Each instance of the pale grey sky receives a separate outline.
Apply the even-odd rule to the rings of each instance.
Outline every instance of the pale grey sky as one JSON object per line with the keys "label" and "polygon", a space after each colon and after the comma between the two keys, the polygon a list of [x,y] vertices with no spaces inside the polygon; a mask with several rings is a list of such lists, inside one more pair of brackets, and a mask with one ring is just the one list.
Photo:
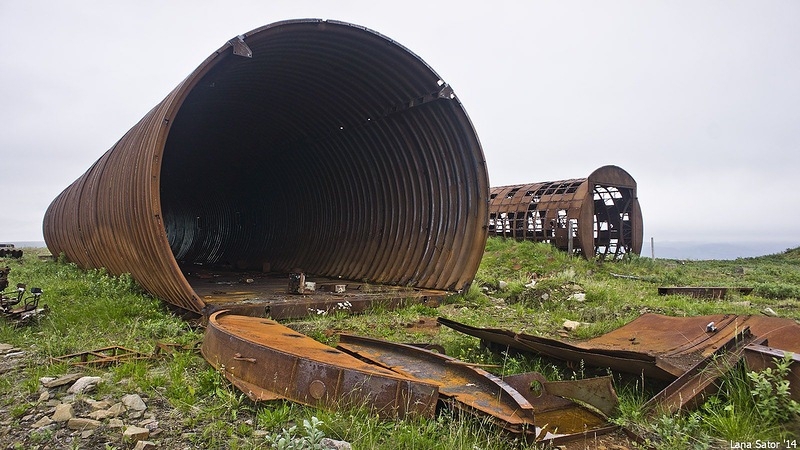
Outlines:
{"label": "pale grey sky", "polygon": [[42,217],[49,203],[118,140],[202,61],[232,37],[282,19],[329,18],[365,26],[391,38],[420,56],[454,89],[473,122],[483,145],[492,186],[585,177],[599,166],[615,163],[637,179],[647,241],[773,242],[800,246],[800,194],[797,187],[800,143],[800,1],[521,1],[517,2],[407,1],[173,1],[0,1],[0,151],[2,156],[0,241],[42,241]]}

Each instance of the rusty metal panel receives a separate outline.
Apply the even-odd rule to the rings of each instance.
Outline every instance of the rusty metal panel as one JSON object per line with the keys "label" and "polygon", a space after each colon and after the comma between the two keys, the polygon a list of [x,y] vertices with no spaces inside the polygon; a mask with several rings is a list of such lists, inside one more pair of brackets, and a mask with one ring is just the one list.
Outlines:
{"label": "rusty metal panel", "polygon": [[569,224],[572,224],[572,249],[588,258],[618,258],[628,253],[640,254],[642,245],[643,227],[635,181],[628,173],[616,166],[604,166],[591,173],[587,178],[496,187],[491,187],[488,228],[490,235],[541,242],[548,242],[563,250],[569,249]]}
{"label": "rusty metal panel", "polygon": [[205,359],[224,374],[232,383],[254,400],[286,399],[321,408],[332,409],[367,407],[385,418],[413,416],[433,417],[438,396],[438,389],[434,384],[408,378],[384,368],[366,363],[338,350],[323,344],[268,319],[234,315],[220,310],[210,316],[201,350]]}
{"label": "rusty metal panel", "polygon": [[208,58],[51,203],[43,220],[44,238],[52,255],[62,254],[83,268],[105,267],[112,274],[128,273],[152,294],[182,308],[200,313],[206,305],[185,278],[185,271],[198,268],[254,266],[282,273],[296,272],[383,284],[452,291],[465,288],[477,272],[487,236],[489,180],[478,136],[453,89],[420,58],[396,42],[369,29],[344,22],[309,19],[273,23],[232,39]]}
{"label": "rusty metal panel", "polygon": [[761,371],[766,369],[775,367],[775,359],[781,360],[788,355],[791,359],[787,379],[790,384],[790,392],[791,398],[800,403],[800,355],[796,352],[788,351],[764,345],[754,344],[750,344],[744,350],[744,356],[749,370],[756,371]]}
{"label": "rusty metal panel", "polygon": [[[454,407],[487,419],[504,430],[527,440],[552,441],[557,439],[567,441],[590,432],[601,434],[611,430],[604,418],[572,402],[545,392],[531,393],[531,383],[535,381],[544,382],[544,378],[538,374],[526,374],[502,379],[475,366],[444,355],[407,345],[343,334],[340,338],[339,348],[409,377],[438,385],[440,395],[448,398]],[[581,389],[573,385],[574,390]]]}
{"label": "rusty metal panel", "polygon": [[792,352],[800,353],[800,325],[793,320],[761,316],[744,316],[723,314],[689,317],[673,317],[656,314],[644,314],[626,325],[596,338],[572,344],[553,339],[516,333],[504,330],[478,328],[441,318],[437,319],[440,323],[463,333],[478,337],[484,341],[524,351],[534,352],[553,358],[570,361],[583,361],[587,364],[633,374],[644,374],[651,377],[671,382],[724,346],[747,327],[756,338],[767,340],[773,346]]}
{"label": "rusty metal panel", "polygon": [[742,357],[746,346],[757,339],[750,332],[747,326],[734,335],[721,347],[716,349],[712,354],[696,364],[644,404],[642,408],[649,414],[673,414],[684,408],[695,408],[718,390],[716,380],[732,369]]}
{"label": "rusty metal panel", "polygon": [[748,295],[752,292],[753,288],[745,287],[690,287],[685,286],[681,287],[658,287],[658,295],[684,295],[699,298],[720,299],[724,299],[729,291],[737,292],[744,295]]}

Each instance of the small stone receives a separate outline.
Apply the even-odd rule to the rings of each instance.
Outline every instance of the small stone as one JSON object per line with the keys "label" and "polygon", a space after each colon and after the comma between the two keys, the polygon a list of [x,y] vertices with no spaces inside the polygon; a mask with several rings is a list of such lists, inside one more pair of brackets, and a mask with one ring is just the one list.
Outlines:
{"label": "small stone", "polygon": [[86,403],[90,406],[92,410],[100,410],[107,409],[111,406],[110,402],[106,400],[98,401],[94,400],[90,398],[87,398],[83,400]]}
{"label": "small stone", "polygon": [[118,402],[108,408],[107,413],[108,413],[108,417],[115,417],[119,416],[125,412],[126,410],[125,406],[120,402]]}
{"label": "small stone", "polygon": [[143,428],[134,426],[129,426],[124,430],[123,435],[123,440],[127,442],[137,442],[142,440],[146,440],[149,436],[150,432],[147,428]]}
{"label": "small stone", "polygon": [[130,410],[129,412],[128,410],[128,417],[132,419],[138,419],[142,417],[143,417],[143,411]]}
{"label": "small stone", "polygon": [[88,414],[88,417],[95,420],[100,420],[100,421],[104,420],[109,417],[109,413],[108,410],[98,410],[92,412]]}
{"label": "small stone", "polygon": [[22,422],[27,422],[33,419],[34,417],[34,415],[32,414],[28,414],[24,416],[20,419],[21,421]]}
{"label": "small stone", "polygon": [[56,422],[65,422],[73,418],[74,414],[73,408],[71,403],[63,403],[55,406],[55,411],[51,419]]}
{"label": "small stone", "polygon": [[94,434],[94,430],[86,430],[82,432],[81,433],[81,438],[83,439],[87,439],[90,437]]}
{"label": "small stone", "polygon": [[73,394],[88,392],[94,389],[99,382],[102,381],[102,377],[96,377],[86,376],[78,379],[67,391],[68,393]]}
{"label": "small stone", "polygon": [[14,346],[4,343],[0,343],[0,354],[9,352],[14,349]]}
{"label": "small stone", "polygon": [[51,395],[49,391],[45,390],[46,391],[41,392],[40,397],[39,395],[38,403],[42,403],[46,402],[50,399],[50,395]]}
{"label": "small stone", "polygon": [[44,385],[56,379],[55,377],[41,377],[39,380],[40,384]]}
{"label": "small stone", "polygon": [[124,423],[121,419],[115,418],[113,418],[109,420],[108,427],[111,428],[122,428],[124,427]]}
{"label": "small stone", "polygon": [[500,290],[504,290],[508,287],[508,283],[505,281],[500,280],[499,282],[498,280],[498,286]]}
{"label": "small stone", "polygon": [[579,302],[584,302],[586,298],[586,294],[584,293],[575,293],[570,296],[569,299],[572,300]]}
{"label": "small stone", "polygon": [[321,438],[320,443],[322,449],[331,450],[350,450],[353,448],[349,442],[336,440],[328,438]]}
{"label": "small stone", "polygon": [[82,431],[87,430],[91,430],[97,428],[101,426],[101,422],[99,421],[87,418],[71,418],[67,423],[67,428],[74,430],[80,430]]}
{"label": "small stone", "polygon": [[768,307],[767,307],[762,310],[762,311],[765,315],[773,317],[777,317],[779,316],[772,308]]}
{"label": "small stone", "polygon": [[569,320],[565,320],[563,324],[563,328],[568,331],[573,331],[581,325],[581,323],[576,321]]}
{"label": "small stone", "polygon": [[136,443],[134,450],[149,450],[156,449],[157,447],[155,443],[150,441],[145,440],[141,440]]}
{"label": "small stone", "polygon": [[30,426],[34,429],[39,429],[50,425],[56,422],[53,421],[53,420],[46,416],[44,416]]}
{"label": "small stone", "polygon": [[122,403],[129,409],[140,411],[144,411],[147,407],[141,397],[137,394],[132,394],[122,397]]}
{"label": "small stone", "polygon": [[82,377],[80,373],[75,373],[71,374],[67,374],[58,378],[51,380],[47,382],[43,383],[43,386],[47,388],[52,388],[59,387],[64,385],[73,383]]}
{"label": "small stone", "polygon": [[62,403],[58,400],[54,399],[49,399],[51,400],[48,400],[45,406],[52,408],[56,407],[57,406]]}

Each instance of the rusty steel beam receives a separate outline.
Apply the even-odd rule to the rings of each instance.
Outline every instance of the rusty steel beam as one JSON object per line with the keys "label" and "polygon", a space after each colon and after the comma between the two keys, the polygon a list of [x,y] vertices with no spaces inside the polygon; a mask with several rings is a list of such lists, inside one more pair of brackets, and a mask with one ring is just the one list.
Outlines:
{"label": "rusty steel beam", "polygon": [[753,288],[747,287],[684,287],[658,287],[658,294],[662,296],[669,295],[683,295],[698,298],[720,299],[724,299],[729,291],[737,292],[743,295],[749,295],[753,290]]}
{"label": "rusty steel beam", "polygon": [[295,272],[381,284],[449,291],[464,289],[476,274],[487,236],[489,183],[485,160],[476,132],[453,90],[427,63],[395,41],[367,28],[339,21],[308,19],[273,23],[234,38],[212,54],[49,205],[43,221],[44,235],[48,249],[86,269],[104,267],[112,274],[128,273],[151,294],[182,308],[200,313],[206,304],[186,278],[186,272],[199,267],[253,269],[283,273]]}
{"label": "rusty steel beam", "polygon": [[384,368],[366,363],[343,352],[323,344],[268,319],[235,315],[221,310],[210,316],[201,349],[204,358],[253,401],[263,400],[286,399],[311,406],[332,410],[348,408],[367,408],[386,418],[400,418],[410,416],[433,417],[438,397],[438,388],[434,384],[408,378]]}
{"label": "rusty steel beam", "polygon": [[643,241],[643,221],[638,199],[636,181],[624,170],[616,166],[604,166],[594,171],[586,178],[495,187],[491,188],[488,226],[490,235],[517,239],[551,243],[561,250],[570,250],[587,258],[619,258],[629,253],[640,254]]}
{"label": "rusty steel beam", "polygon": [[790,386],[790,397],[796,401],[800,402],[800,353],[785,350],[765,345],[755,344],[751,344],[744,348],[744,356],[748,369],[752,371],[762,371],[768,368],[775,370],[775,364],[776,360],[781,360],[786,357],[790,358],[789,367],[789,371],[786,378],[789,382]]}

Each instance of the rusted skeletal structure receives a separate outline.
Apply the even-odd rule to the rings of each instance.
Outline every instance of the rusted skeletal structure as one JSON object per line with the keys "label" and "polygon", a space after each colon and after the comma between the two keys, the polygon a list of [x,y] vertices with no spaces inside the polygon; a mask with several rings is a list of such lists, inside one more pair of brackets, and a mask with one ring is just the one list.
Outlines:
{"label": "rusted skeletal structure", "polygon": [[551,243],[560,249],[575,252],[587,257],[616,258],[628,253],[640,254],[642,245],[643,227],[635,180],[624,170],[615,166],[604,166],[591,173],[588,178],[495,187],[490,190],[489,235]]}
{"label": "rusted skeletal structure", "polygon": [[53,201],[44,217],[44,235],[48,248],[85,268],[105,267],[111,274],[129,273],[150,293],[184,309],[201,312],[209,301],[198,294],[187,273],[234,268],[281,273],[297,271],[337,279],[447,291],[463,289],[474,277],[485,246],[489,184],[483,153],[476,132],[452,89],[419,57],[397,43],[369,29],[342,22],[312,19],[276,22],[232,39],[210,56],[79,178]]}

